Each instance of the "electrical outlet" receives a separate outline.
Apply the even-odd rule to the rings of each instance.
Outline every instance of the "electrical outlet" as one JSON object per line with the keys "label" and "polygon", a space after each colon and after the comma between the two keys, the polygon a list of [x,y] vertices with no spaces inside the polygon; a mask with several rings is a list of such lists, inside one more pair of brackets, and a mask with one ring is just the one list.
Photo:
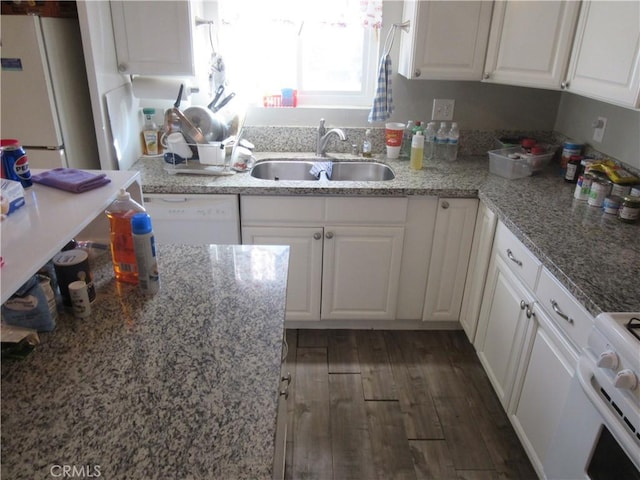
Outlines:
{"label": "electrical outlet", "polygon": [[603,117],[598,117],[598,119],[593,122],[592,126],[594,127],[593,140],[600,143],[602,142],[606,127],[607,122],[607,118]]}
{"label": "electrical outlet", "polygon": [[449,121],[453,120],[455,101],[454,99],[434,99],[433,103],[432,120]]}

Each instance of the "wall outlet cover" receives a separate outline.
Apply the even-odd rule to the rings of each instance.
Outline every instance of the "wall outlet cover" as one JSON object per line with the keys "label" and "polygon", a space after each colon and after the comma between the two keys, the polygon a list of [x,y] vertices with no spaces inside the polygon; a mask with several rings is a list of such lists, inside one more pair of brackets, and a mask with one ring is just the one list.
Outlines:
{"label": "wall outlet cover", "polygon": [[453,120],[454,109],[455,105],[455,99],[434,99],[433,103],[432,120],[449,121]]}
{"label": "wall outlet cover", "polygon": [[594,131],[593,136],[593,140],[600,143],[602,142],[606,127],[607,122],[607,118],[603,117],[598,117],[598,119],[593,122]]}

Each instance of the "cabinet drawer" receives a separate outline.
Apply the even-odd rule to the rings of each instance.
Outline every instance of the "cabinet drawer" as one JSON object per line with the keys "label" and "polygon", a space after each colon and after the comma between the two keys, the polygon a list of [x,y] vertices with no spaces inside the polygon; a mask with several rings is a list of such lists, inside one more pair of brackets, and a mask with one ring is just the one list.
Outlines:
{"label": "cabinet drawer", "polygon": [[593,325],[593,318],[559,282],[546,268],[543,268],[535,294],[539,302],[557,326],[565,333],[578,349],[581,349],[587,345],[587,339]]}
{"label": "cabinet drawer", "polygon": [[295,196],[241,196],[241,220],[243,225],[250,224],[269,224],[275,222],[282,224],[290,223],[303,224],[311,223],[316,225],[324,223],[325,213],[325,199],[317,197]]}
{"label": "cabinet drawer", "polygon": [[326,221],[333,223],[366,224],[371,225],[405,223],[407,214],[408,199],[403,197],[391,198],[359,197],[332,197],[326,199]]}
{"label": "cabinet drawer", "polygon": [[512,271],[516,273],[531,290],[534,290],[541,265],[541,263],[503,223],[499,221],[494,244],[494,251],[503,258]]}

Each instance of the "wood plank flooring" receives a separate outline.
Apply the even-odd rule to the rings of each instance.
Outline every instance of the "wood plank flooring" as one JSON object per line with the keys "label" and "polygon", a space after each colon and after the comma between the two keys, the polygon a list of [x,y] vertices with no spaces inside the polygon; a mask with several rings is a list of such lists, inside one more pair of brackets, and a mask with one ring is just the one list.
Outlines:
{"label": "wood plank flooring", "polygon": [[288,434],[286,454],[286,478],[294,480],[384,480],[399,479],[422,480],[525,480],[537,478],[472,348],[463,331],[292,330],[287,330],[287,341],[289,345],[288,367],[292,377],[288,400]]}

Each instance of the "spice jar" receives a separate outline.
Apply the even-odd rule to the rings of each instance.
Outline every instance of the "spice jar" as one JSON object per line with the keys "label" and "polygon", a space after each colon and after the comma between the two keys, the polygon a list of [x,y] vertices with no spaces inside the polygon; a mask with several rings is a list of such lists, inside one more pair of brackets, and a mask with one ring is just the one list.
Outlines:
{"label": "spice jar", "polygon": [[571,183],[576,183],[579,175],[580,168],[580,164],[583,157],[580,155],[571,155],[567,164],[566,171],[564,178],[565,181]]}
{"label": "spice jar", "polygon": [[620,207],[618,211],[618,219],[626,223],[636,223],[640,217],[640,197],[625,196]]}

